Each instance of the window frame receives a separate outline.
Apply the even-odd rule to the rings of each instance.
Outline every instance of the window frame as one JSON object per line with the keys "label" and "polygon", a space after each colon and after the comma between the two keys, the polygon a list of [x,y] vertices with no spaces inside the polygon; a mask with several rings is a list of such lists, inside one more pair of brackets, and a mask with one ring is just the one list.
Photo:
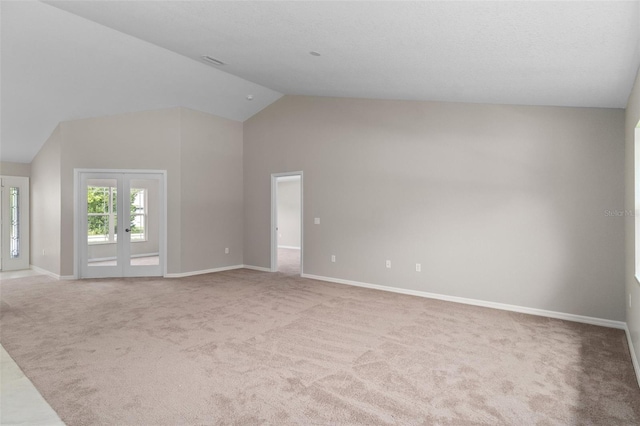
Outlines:
{"label": "window frame", "polygon": [[[107,240],[93,241],[90,240],[91,235],[87,232],[87,244],[92,245],[117,244],[117,238],[117,188],[112,186],[89,186],[88,190],[94,188],[103,188],[108,190],[108,201],[106,213],[91,213],[87,212],[87,221],[91,217],[107,217],[108,234],[100,234],[106,236]],[[143,193],[143,200],[142,213],[129,213],[130,219],[138,216],[142,216],[143,224],[143,228],[142,237],[133,239],[133,235],[141,235],[131,233],[130,240],[131,243],[148,242],[147,228],[148,216],[148,194],[149,192],[147,188],[131,188],[130,192],[135,191],[139,191]]]}
{"label": "window frame", "polygon": [[[147,188],[131,188],[130,191],[139,191],[143,194],[142,201],[142,213],[135,212],[135,213],[130,212],[130,222],[134,222],[133,218],[138,216],[142,217],[142,238],[138,238],[134,239],[133,236],[140,234],[135,234],[131,231],[131,237],[130,242],[148,242],[148,235],[147,231],[148,227],[148,196],[149,192]],[[130,204],[133,206],[133,202]],[[135,208],[138,210],[138,207]]]}

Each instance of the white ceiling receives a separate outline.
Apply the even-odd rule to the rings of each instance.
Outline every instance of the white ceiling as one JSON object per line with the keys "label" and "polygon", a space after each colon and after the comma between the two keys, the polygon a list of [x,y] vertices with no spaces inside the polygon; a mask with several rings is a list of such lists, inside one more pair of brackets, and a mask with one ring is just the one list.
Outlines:
{"label": "white ceiling", "polygon": [[[1,108],[0,157],[1,161],[30,162],[60,121],[177,106],[189,107],[234,120],[244,120],[282,96],[279,92],[255,84],[136,38],[42,3],[30,1],[16,2],[3,1],[0,5],[1,41]],[[255,96],[252,101],[245,100],[248,94]]]}
{"label": "white ceiling", "polygon": [[[279,97],[280,93],[328,96],[513,104],[624,108],[640,61],[640,1],[489,2],[396,2],[362,1],[349,2],[139,1],[54,1],[47,5],[2,5],[2,159],[8,139],[12,158],[28,161],[59,120],[178,105],[187,106],[242,121]],[[200,56],[207,54],[227,63],[217,69],[200,63]],[[27,152],[11,146],[30,142],[36,147]],[[250,92],[256,96],[254,102],[243,99]],[[309,51],[321,52],[321,57],[309,55]]]}

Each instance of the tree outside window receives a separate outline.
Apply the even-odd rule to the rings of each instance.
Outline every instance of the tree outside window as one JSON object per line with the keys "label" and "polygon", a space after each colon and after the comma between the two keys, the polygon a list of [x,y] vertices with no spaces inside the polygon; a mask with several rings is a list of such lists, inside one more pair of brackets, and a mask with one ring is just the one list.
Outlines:
{"label": "tree outside window", "polygon": [[[88,186],[87,193],[88,233],[88,244],[113,243],[117,241],[117,189],[114,187],[104,187]],[[130,195],[130,222],[129,227],[131,231],[131,241],[146,241],[146,210],[147,190],[143,188],[132,188]]]}

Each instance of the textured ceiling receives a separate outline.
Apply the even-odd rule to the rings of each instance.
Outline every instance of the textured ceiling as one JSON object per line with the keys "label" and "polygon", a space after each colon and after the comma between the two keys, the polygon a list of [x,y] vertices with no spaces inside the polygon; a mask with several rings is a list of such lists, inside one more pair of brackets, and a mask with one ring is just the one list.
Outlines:
{"label": "textured ceiling", "polygon": [[[14,4],[2,1],[2,145],[0,155],[3,160],[29,161],[58,121],[76,118],[180,105],[239,120],[247,118],[284,94],[487,103],[625,108],[639,62],[640,1],[632,1],[394,2],[364,1],[346,2],[142,1],[60,1]],[[227,63],[216,69],[199,61],[200,55],[210,55]],[[249,103],[244,98],[250,92],[256,98]],[[309,51],[321,52],[321,56],[311,56]]]}
{"label": "textured ceiling", "polygon": [[[516,1],[432,2],[325,2],[321,1],[301,2],[91,2],[53,2],[59,7],[192,58],[207,54],[226,62],[220,69],[286,94],[518,104],[599,107],[625,107],[638,64],[639,2],[591,1],[523,2]],[[309,50],[321,53],[320,57],[309,56]]]}

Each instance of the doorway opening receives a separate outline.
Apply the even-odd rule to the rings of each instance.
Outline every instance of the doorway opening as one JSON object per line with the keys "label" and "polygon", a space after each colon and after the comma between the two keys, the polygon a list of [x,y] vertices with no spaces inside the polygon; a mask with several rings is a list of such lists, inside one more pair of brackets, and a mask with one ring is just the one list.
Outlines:
{"label": "doorway opening", "polygon": [[290,275],[301,275],[303,271],[303,177],[301,172],[278,173],[272,175],[272,211],[271,272],[279,272]]}
{"label": "doorway opening", "polygon": [[164,275],[166,222],[165,182],[166,172],[133,171],[103,171],[85,170],[76,172],[76,249],[76,269],[78,278],[123,277],[160,276]]}

